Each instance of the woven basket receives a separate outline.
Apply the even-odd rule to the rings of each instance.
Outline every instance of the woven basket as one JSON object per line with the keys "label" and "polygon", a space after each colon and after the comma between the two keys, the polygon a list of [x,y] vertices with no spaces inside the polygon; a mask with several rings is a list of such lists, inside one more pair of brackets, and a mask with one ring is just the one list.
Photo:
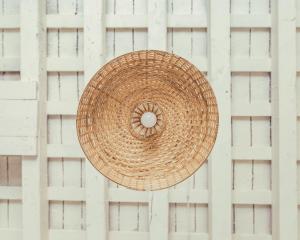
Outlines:
{"label": "woven basket", "polygon": [[[218,112],[216,100],[212,89],[202,73],[193,65],[186,60],[176,55],[161,51],[148,50],[132,52],[116,58],[105,65],[94,75],[84,90],[78,107],[77,118],[77,132],[80,144],[86,156],[95,168],[112,181],[129,188],[139,190],[155,190],[169,187],[182,181],[193,174],[206,160],[214,144],[218,129]],[[151,127],[145,127],[141,122],[141,118],[145,112],[155,113],[156,123]]]}

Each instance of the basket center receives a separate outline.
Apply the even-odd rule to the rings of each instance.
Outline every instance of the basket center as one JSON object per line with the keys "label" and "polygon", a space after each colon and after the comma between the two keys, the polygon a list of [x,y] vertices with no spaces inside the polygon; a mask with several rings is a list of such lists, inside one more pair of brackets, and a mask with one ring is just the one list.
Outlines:
{"label": "basket center", "polygon": [[139,138],[146,138],[158,133],[162,130],[163,124],[163,116],[162,111],[158,105],[154,103],[150,102],[143,102],[138,105],[133,110],[131,117],[131,125],[133,132],[134,135]]}
{"label": "basket center", "polygon": [[143,126],[147,128],[151,128],[155,126],[157,122],[157,117],[155,113],[151,112],[144,112],[142,115],[140,120]]}

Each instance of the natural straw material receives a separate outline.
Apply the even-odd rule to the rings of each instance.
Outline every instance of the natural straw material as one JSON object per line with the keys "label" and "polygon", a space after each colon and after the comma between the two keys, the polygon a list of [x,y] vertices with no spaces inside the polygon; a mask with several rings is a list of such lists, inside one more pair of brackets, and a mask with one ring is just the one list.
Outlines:
{"label": "natural straw material", "polygon": [[[218,128],[218,112],[216,100],[212,89],[202,73],[193,65],[183,58],[166,52],[150,50],[133,52],[121,56],[114,59],[101,68],[92,78],[86,87],[80,100],[77,115],[77,132],[80,144],[86,156],[95,168],[112,181],[132,189],[141,190],[156,190],[172,186],[182,181],[193,174],[206,160],[214,144]],[[141,123],[141,117],[144,112],[153,112],[157,118],[156,125],[150,128],[144,127]]]}

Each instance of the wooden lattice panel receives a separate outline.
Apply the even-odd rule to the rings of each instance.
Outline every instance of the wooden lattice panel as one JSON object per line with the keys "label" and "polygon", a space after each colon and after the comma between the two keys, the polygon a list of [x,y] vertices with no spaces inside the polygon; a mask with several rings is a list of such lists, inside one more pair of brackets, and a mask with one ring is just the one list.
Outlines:
{"label": "wooden lattice panel", "polygon": [[[48,236],[50,240],[67,239],[86,240],[103,239],[253,239],[297,239],[297,213],[300,167],[296,173],[296,164],[300,159],[300,92],[299,63],[299,0],[274,1],[268,0],[107,0],[103,1],[93,0],[0,0],[0,116],[0,156],[0,182],[0,239],[40,240]],[[142,49],[158,49],[176,53],[186,58],[207,74],[220,104],[220,132],[209,162],[203,165],[195,175],[175,187],[159,192],[138,192],[126,189],[106,180],[86,161],[77,141],[75,126],[75,116],[79,98],[86,83],[98,68],[107,61],[124,53]],[[22,137],[26,137],[28,145],[10,137]],[[3,138],[11,140],[15,145],[3,145]],[[298,174],[298,193],[295,185]],[[13,114],[12,108],[16,109],[19,115]],[[36,135],[40,136],[35,146]],[[22,119],[23,126],[17,122]],[[25,127],[12,128],[16,125]]]}

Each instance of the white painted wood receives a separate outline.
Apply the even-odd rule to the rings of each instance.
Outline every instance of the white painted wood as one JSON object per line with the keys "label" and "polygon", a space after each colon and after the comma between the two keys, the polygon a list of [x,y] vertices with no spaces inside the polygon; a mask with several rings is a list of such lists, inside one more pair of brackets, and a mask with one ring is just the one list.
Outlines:
{"label": "white painted wood", "polygon": [[[230,18],[231,27],[238,28],[246,28],[251,27],[264,28],[271,27],[271,14],[257,14],[253,15],[243,14],[232,14]],[[147,28],[147,15],[115,15],[107,14],[105,18],[106,26],[110,28]],[[207,20],[205,15],[201,15],[200,16],[198,12],[192,15],[184,14],[177,15],[173,14],[167,14],[168,22],[168,27],[181,28],[207,28]],[[83,15],[62,15],[48,14],[46,20],[47,18],[47,28],[83,28]],[[8,29],[10,28],[14,29],[19,28],[19,17],[16,15],[0,16],[0,27]],[[297,19],[297,27],[300,26],[300,20]]]}
{"label": "white painted wood", "polygon": [[272,5],[272,12],[274,13],[272,21],[272,54],[273,58],[272,67],[272,109],[273,113],[272,130],[272,155],[272,183],[273,194],[272,217],[272,232],[276,239],[297,239],[298,230],[297,229],[297,208],[296,175],[296,162],[297,158],[296,145],[296,97],[295,92],[296,70],[296,16],[295,10],[296,2],[292,0],[286,1],[275,1]]}
{"label": "white painted wood", "polygon": [[[148,49],[166,50],[167,46],[167,2],[164,0],[149,0],[148,3]],[[168,190],[159,190],[161,191],[150,192],[149,197],[150,200],[149,205],[149,239],[152,240],[157,239],[168,240],[168,215],[169,210],[168,195]]]}
{"label": "white painted wood", "polygon": [[[85,70],[84,74],[85,82],[88,82],[90,78],[99,68],[105,62],[105,25],[104,18],[105,8],[104,1],[87,0],[84,4],[84,70]],[[103,240],[107,239],[108,233],[108,213],[107,190],[107,180],[86,160],[86,239],[89,240]]]}
{"label": "white painted wood", "polygon": [[209,59],[208,78],[213,88],[217,98],[219,113],[219,130],[215,145],[211,155],[211,159],[208,163],[209,169],[209,231],[210,239],[231,239],[231,197],[229,185],[231,187],[231,153],[230,140],[231,134],[230,130],[231,126],[230,87],[230,26],[229,1],[217,1],[213,0],[208,3],[209,19]]}
{"label": "white painted wood", "polygon": [[[290,181],[295,184],[295,152],[298,148],[293,145],[296,124],[289,121],[300,115],[300,108],[287,109],[287,103],[296,103],[292,73],[299,71],[300,61],[294,64],[290,57],[295,55],[294,36],[295,27],[299,26],[299,16],[294,20],[291,0],[287,1],[288,11],[283,7],[279,8],[279,1],[270,3],[274,8],[271,15],[269,8],[269,0],[231,0],[231,15],[227,12],[219,18],[219,11],[225,11],[224,2],[216,4],[203,0],[169,0],[167,9],[150,13],[155,7],[155,2],[165,7],[167,3],[159,1],[107,0],[106,12],[92,1],[70,0],[47,0],[47,16],[43,16],[44,10],[39,10],[39,16],[44,18],[39,27],[35,24],[29,25],[36,11],[35,4],[27,17],[19,16],[19,0],[1,0],[0,8],[0,126],[5,125],[0,131],[0,154],[29,155],[37,153],[49,158],[48,182],[49,188],[42,188],[44,196],[48,195],[49,205],[49,239],[79,239],[96,238],[103,227],[108,239],[147,239],[151,238],[188,239],[211,239],[217,236],[209,234],[218,226],[228,229],[230,213],[223,214],[221,218],[213,217],[213,212],[207,208],[217,201],[222,192],[227,191],[224,199],[235,205],[232,239],[272,239],[284,239],[287,231],[295,240],[295,216],[300,199],[300,192],[295,190]],[[207,177],[211,185],[212,176],[225,174],[220,169],[214,170],[205,163],[193,177],[169,190],[167,195],[160,195],[151,203],[148,192],[136,192],[111,183],[103,195],[99,194],[100,185],[97,178],[89,178],[100,174],[94,171],[92,176],[81,161],[84,155],[76,139],[75,118],[79,96],[84,86],[83,73],[92,74],[106,61],[125,52],[146,48],[150,47],[171,50],[188,59],[203,71],[207,72],[223,109],[221,113],[229,122],[232,115],[233,146],[228,154],[234,163],[234,189],[228,184],[215,195],[208,188]],[[29,210],[21,209],[23,192],[32,192],[35,200],[38,181],[32,181],[37,175],[46,172],[37,169],[37,161],[31,157],[23,157],[25,180],[24,190],[20,185],[20,162],[14,160],[19,157],[0,157],[0,236],[6,239],[21,239],[23,233],[21,229],[22,211],[28,214]],[[46,48],[37,48],[38,44],[46,42],[40,34],[36,40],[30,29],[36,30],[48,26],[48,55],[47,64],[41,56]],[[223,33],[231,28],[231,56],[223,55],[228,39]],[[44,77],[37,77],[39,67],[34,63],[38,59],[38,65],[48,70],[48,87]],[[224,75],[232,72],[232,97],[230,106],[227,93],[230,77]],[[49,134],[47,143],[42,137],[36,145],[36,135],[44,131],[47,126]],[[85,200],[88,208],[88,222],[96,223],[85,232]],[[41,101],[41,110],[37,113],[36,106],[27,104],[38,97]],[[269,53],[269,35],[271,30],[274,34],[271,43],[274,47],[272,54],[273,62]],[[86,4],[94,12],[86,17],[82,7]],[[83,30],[88,33],[85,37],[85,55],[83,56]],[[272,83],[273,101],[269,101],[270,82]],[[270,218],[272,210],[274,219],[272,236]],[[211,72],[220,77],[218,83],[210,76]],[[225,164],[223,154],[215,162]],[[280,43],[288,47],[286,53],[279,47]],[[96,208],[107,214],[100,215],[99,211],[90,213]],[[41,132],[36,131],[37,124],[43,126]],[[209,3],[212,7],[209,15],[206,8]],[[223,65],[227,57],[231,67]],[[273,176],[271,189],[271,158]],[[213,154],[208,164],[217,158]],[[226,137],[227,141],[225,151],[231,144]],[[224,212],[223,205],[215,205]],[[273,137],[273,148],[269,143]],[[33,229],[32,223],[25,223]],[[21,36],[21,56],[19,45]],[[292,194],[287,199],[285,193]],[[210,50],[207,57],[207,44]],[[285,189],[286,184],[293,188]],[[107,39],[104,33],[107,27]],[[48,114],[48,126],[45,119]],[[270,135],[270,123],[273,128]],[[272,81],[269,75],[272,70]],[[166,38],[168,28],[168,44]],[[85,81],[90,79],[85,75]],[[85,179],[88,185],[85,189]],[[38,113],[39,121],[35,117]],[[147,31],[149,26],[149,39]],[[21,69],[21,82],[19,75]]]}
{"label": "white painted wood", "polygon": [[167,27],[167,5],[166,0],[161,1],[155,0],[149,0],[148,5],[148,49],[166,50],[167,45],[166,47],[167,41],[166,43]]}
{"label": "white painted wood", "polygon": [[43,17],[44,1],[28,0],[21,0],[20,20],[21,36],[21,59],[20,64],[21,76],[21,80],[27,82],[39,82],[39,90],[38,97],[39,101],[38,112],[32,116],[38,119],[37,126],[39,126],[38,135],[38,142],[37,155],[33,156],[23,157],[22,162],[22,207],[23,223],[22,240],[30,239],[34,240],[43,239],[47,239],[48,219],[47,215],[48,211],[48,204],[46,200],[47,163],[46,152],[46,113],[45,109],[46,91],[46,75],[44,62],[46,49],[45,40],[44,22]]}
{"label": "white painted wood", "polygon": [[[34,100],[20,101],[22,100],[0,100],[0,107],[1,111],[0,116],[0,125],[5,127],[0,128],[0,142],[2,143],[0,146],[0,154],[3,155],[7,154],[10,155],[16,155],[17,153],[23,155],[32,155],[36,154],[36,147],[37,125],[36,117],[37,111],[37,102]],[[20,145],[23,141],[24,146]],[[11,110],[14,109],[14,111]]]}
{"label": "white painted wood", "polygon": [[1,155],[32,155],[36,154],[37,150],[37,148],[36,137],[0,137],[0,149]]}
{"label": "white painted wood", "polygon": [[30,100],[36,99],[36,88],[37,90],[36,82],[26,82],[2,81],[4,82],[0,82],[0,99],[32,99]]}
{"label": "white painted wood", "polygon": [[[233,190],[232,193],[232,202],[236,204],[255,204],[262,205],[271,204],[272,200],[272,196],[271,191],[267,190]],[[208,199],[209,195],[208,191],[195,190],[187,191],[184,189],[178,189],[174,190],[169,190],[169,203],[177,203],[184,204],[188,202],[192,204],[204,204],[208,203]],[[48,199],[55,201],[85,201],[86,199],[85,192],[84,188],[74,187],[48,187]],[[121,188],[110,188],[108,191],[108,201],[118,203],[118,202],[135,203],[137,202],[144,203],[148,202],[149,198],[147,192],[136,192]],[[10,188],[4,187],[0,187],[0,196],[4,196],[8,199],[21,199],[21,195],[20,188],[16,187]]]}
{"label": "white painted wood", "polygon": [[[271,59],[264,57],[232,57],[231,60],[231,71],[236,72],[247,72],[252,71],[254,72],[271,71]],[[61,71],[83,71],[83,59],[78,57],[49,57],[47,61],[47,70],[52,72]],[[19,63],[18,65],[19,58],[3,58],[2,61],[0,57],[0,69],[7,71],[19,71]],[[205,72],[208,70],[207,63],[207,59],[200,56],[195,56],[187,59],[194,63],[198,68]],[[114,56],[107,56],[106,59],[107,61],[112,59]],[[300,68],[300,62],[297,66],[298,71]]]}

